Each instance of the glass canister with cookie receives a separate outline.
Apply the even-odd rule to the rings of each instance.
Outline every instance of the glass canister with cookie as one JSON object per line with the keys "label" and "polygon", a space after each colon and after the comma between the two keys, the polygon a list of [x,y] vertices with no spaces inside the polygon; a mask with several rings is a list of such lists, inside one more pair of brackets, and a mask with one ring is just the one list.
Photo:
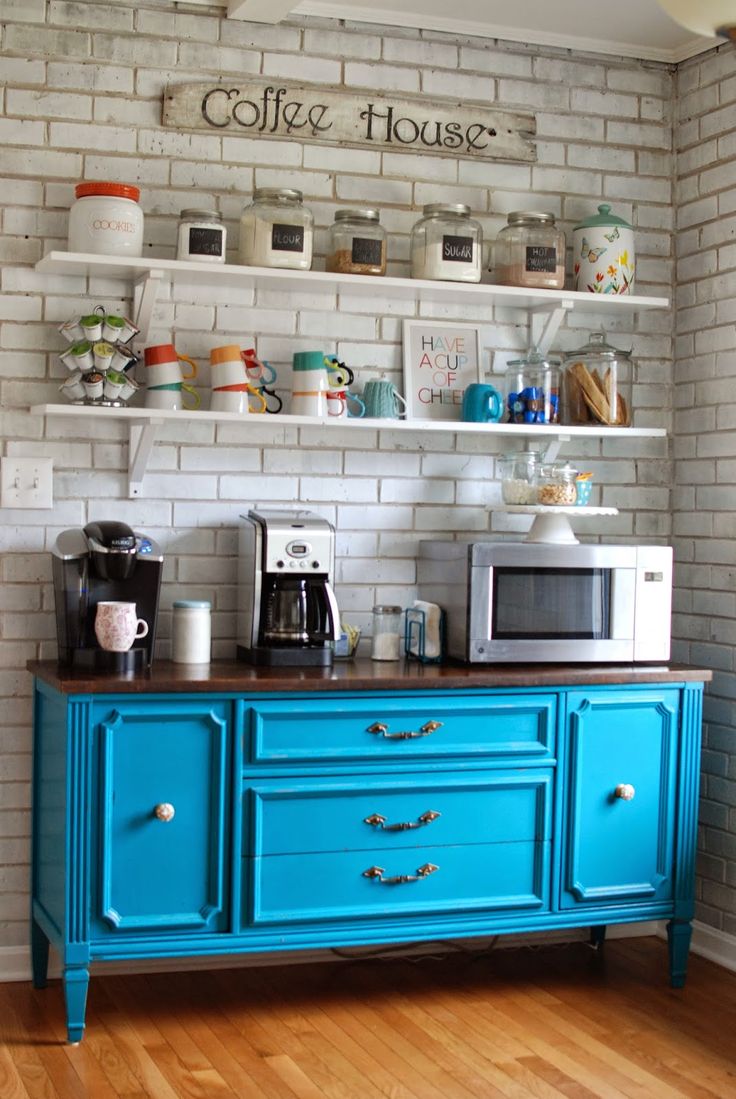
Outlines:
{"label": "glass canister with cookie", "polygon": [[584,347],[565,353],[561,400],[561,423],[572,425],[629,427],[632,423],[632,387],[634,366],[630,351],[621,350],[608,343],[603,332],[593,332]]}

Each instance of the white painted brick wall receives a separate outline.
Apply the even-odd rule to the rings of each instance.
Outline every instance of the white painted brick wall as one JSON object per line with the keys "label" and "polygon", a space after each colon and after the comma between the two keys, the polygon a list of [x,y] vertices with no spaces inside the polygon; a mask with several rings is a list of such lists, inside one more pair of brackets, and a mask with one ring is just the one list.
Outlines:
{"label": "white painted brick wall", "polygon": [[677,299],[692,307],[678,309],[675,369],[676,443],[673,537],[676,556],[696,563],[678,572],[677,605],[688,613],[674,617],[677,652],[682,659],[704,662],[718,671],[706,696],[697,917],[722,930],[736,935],[736,594],[736,431],[736,397],[733,349],[736,345],[736,313],[732,300],[736,292],[736,226],[727,215],[736,208],[736,147],[733,124],[736,113],[736,86],[724,77],[724,60],[733,63],[733,50],[719,49],[681,65],[677,78],[678,121],[675,126],[676,190],[683,200],[678,212]]}
{"label": "white painted brick wall", "polygon": [[[49,549],[59,531],[94,518],[119,518],[161,540],[167,557],[162,603],[160,654],[167,655],[172,600],[186,596],[212,599],[215,654],[233,656],[236,518],[248,506],[305,501],[337,525],[337,593],[347,619],[368,629],[374,601],[406,603],[414,596],[416,541],[434,533],[489,536],[486,503],[500,498],[492,459],[507,447],[481,437],[407,432],[301,429],[184,422],[163,428],[138,499],[126,499],[127,438],[122,424],[31,418],[27,405],[54,399],[61,380],[57,323],[96,302],[129,309],[128,285],[117,279],[38,275],[32,266],[50,244],[64,249],[73,185],[81,178],[123,179],[141,185],[148,248],[154,255],[174,256],[179,209],[198,204],[221,209],[228,228],[231,260],[237,257],[238,217],[254,186],[296,186],[315,212],[318,266],[335,207],[376,202],[389,235],[389,272],[407,275],[410,229],[426,201],[468,201],[492,238],[510,209],[540,208],[555,211],[566,231],[607,198],[637,227],[641,293],[672,293],[672,75],[666,67],[607,57],[572,60],[560,51],[318,19],[268,26],[129,2],[106,4],[4,0],[2,42],[5,95],[0,123],[0,303],[0,399],[2,427],[10,452],[54,457],[54,510],[4,512],[0,537],[0,697],[5,723],[0,731],[0,866],[0,947],[26,943],[30,718],[30,681],[25,659],[55,655]],[[351,150],[211,133],[179,134],[158,125],[164,84],[250,75],[440,96],[467,97],[537,112],[538,162],[532,166]],[[692,591],[711,583],[726,590],[732,532],[716,523],[730,513],[713,494],[721,483],[706,474],[720,460],[731,485],[736,424],[717,402],[693,411],[698,387],[729,377],[732,344],[722,336],[704,341],[702,323],[727,331],[736,295],[723,281],[733,256],[713,231],[718,220],[736,211],[726,164],[732,106],[719,99],[718,82],[729,75],[696,62],[684,66],[694,96],[713,84],[717,97],[694,133],[683,179],[680,269],[708,291],[687,301],[682,361],[697,350],[703,372],[680,377],[688,403],[678,405],[677,431],[689,441],[676,510],[684,603],[678,612],[687,623],[707,623],[709,602],[694,602]],[[347,358],[363,379],[385,372],[401,386],[401,320],[406,316],[445,317],[482,324],[484,348],[525,350],[527,317],[519,311],[397,301],[377,283],[372,295],[303,294],[221,287],[215,298],[182,286],[160,296],[151,343],[173,337],[181,350],[196,357],[206,381],[208,350],[225,339],[252,337],[260,354],[276,364],[285,390],[293,351],[320,346]],[[586,539],[668,541],[670,534],[668,441],[593,440],[563,450],[596,472],[596,496],[623,510],[617,519],[586,521]],[[637,423],[671,426],[671,315],[663,312],[605,322],[614,342],[635,350]],[[557,338],[560,351],[579,346],[601,318],[573,319]],[[730,651],[730,642],[701,625],[693,660]],[[498,537],[518,537],[528,519],[495,515],[489,528]],[[702,170],[712,189],[703,200],[687,180]],[[705,500],[711,520],[706,528],[687,518]],[[723,691],[718,728],[733,708],[732,693]],[[703,451],[705,430],[723,442],[715,450]],[[713,537],[710,557],[696,550]],[[707,308],[721,294],[721,315]]]}

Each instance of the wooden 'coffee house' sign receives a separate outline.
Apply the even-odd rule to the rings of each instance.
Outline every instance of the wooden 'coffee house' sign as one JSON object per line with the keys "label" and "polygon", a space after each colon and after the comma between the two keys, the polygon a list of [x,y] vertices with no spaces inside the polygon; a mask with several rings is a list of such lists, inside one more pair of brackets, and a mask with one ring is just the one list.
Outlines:
{"label": "wooden 'coffee house' sign", "polygon": [[486,160],[535,161],[536,153],[530,137],[535,131],[535,118],[530,114],[492,109],[483,104],[385,97],[378,95],[295,86],[279,82],[271,84],[248,82],[228,85],[205,83],[168,86],[164,92],[163,125],[184,129],[214,129],[229,136],[240,134],[252,137],[294,138],[302,141],[426,154],[462,156]]}

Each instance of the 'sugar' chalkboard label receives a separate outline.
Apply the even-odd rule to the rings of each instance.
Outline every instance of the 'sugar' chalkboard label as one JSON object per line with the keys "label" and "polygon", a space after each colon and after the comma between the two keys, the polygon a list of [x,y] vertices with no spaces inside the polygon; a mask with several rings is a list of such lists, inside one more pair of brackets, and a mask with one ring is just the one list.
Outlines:
{"label": "'sugar' chalkboard label", "polygon": [[526,246],[526,256],[525,267],[527,272],[555,273],[557,264],[557,253],[555,247],[541,246]]}
{"label": "'sugar' chalkboard label", "polygon": [[380,266],[382,261],[382,241],[375,239],[355,237],[352,242],[351,260],[353,264],[358,264],[376,266]]}
{"label": "'sugar' chalkboard label", "polygon": [[463,237],[451,235],[444,235],[442,239],[442,259],[445,261],[454,262],[473,263],[474,251],[474,243],[472,237]]}
{"label": "'sugar' chalkboard label", "polygon": [[223,255],[223,232],[221,228],[208,228],[197,227],[189,229],[189,239],[188,250],[190,256],[205,255],[219,257]]}
{"label": "'sugar' chalkboard label", "polygon": [[274,223],[272,229],[272,250],[277,251],[304,252],[304,227],[293,225]]}

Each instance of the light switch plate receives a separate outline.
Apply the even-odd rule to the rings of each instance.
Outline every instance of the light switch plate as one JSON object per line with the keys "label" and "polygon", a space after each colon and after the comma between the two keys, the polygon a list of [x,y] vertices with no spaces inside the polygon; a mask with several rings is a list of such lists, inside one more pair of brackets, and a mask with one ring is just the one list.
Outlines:
{"label": "light switch plate", "polygon": [[8,456],[0,459],[0,507],[5,508],[28,509],[49,509],[53,507],[53,458],[32,458]]}

